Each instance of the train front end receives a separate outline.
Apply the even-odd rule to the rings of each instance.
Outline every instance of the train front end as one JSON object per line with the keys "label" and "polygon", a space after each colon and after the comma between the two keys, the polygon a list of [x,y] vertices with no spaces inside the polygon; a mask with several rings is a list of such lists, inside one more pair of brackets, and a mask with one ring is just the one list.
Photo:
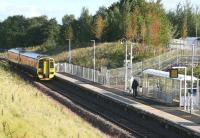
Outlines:
{"label": "train front end", "polygon": [[38,61],[37,68],[37,74],[40,80],[51,80],[55,75],[55,62],[53,58],[47,57],[42,57],[44,58],[40,58]]}

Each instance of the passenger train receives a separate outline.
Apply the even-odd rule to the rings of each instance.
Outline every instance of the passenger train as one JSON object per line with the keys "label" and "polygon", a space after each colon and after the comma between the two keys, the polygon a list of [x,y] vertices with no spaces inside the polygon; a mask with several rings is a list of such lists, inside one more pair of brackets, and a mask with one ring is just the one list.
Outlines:
{"label": "passenger train", "polygon": [[7,58],[9,62],[20,66],[25,68],[35,75],[41,80],[48,80],[52,79],[55,75],[55,63],[54,59],[49,57],[45,55],[38,54],[33,52],[25,51],[24,50],[19,48],[14,48],[16,49],[12,49],[8,50]]}

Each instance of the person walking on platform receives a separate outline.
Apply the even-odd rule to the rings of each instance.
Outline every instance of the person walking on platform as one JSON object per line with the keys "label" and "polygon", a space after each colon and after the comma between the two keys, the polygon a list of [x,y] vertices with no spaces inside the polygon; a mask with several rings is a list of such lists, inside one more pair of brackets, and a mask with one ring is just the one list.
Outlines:
{"label": "person walking on platform", "polygon": [[135,79],[134,79],[132,83],[133,95],[135,98],[137,95],[137,89],[139,85],[138,81]]}

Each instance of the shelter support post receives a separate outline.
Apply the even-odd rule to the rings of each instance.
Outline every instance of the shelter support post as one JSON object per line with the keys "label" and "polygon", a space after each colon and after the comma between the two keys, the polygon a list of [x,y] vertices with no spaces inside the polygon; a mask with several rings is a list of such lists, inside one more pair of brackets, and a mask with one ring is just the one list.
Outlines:
{"label": "shelter support post", "polygon": [[180,81],[179,96],[180,98],[179,99],[180,103],[179,101],[179,107],[181,107],[182,100],[181,96],[183,95],[181,95],[182,89],[182,81]]}
{"label": "shelter support post", "polygon": [[187,72],[187,68],[185,68],[184,82],[184,110],[186,110],[186,99],[187,87],[186,76]]}

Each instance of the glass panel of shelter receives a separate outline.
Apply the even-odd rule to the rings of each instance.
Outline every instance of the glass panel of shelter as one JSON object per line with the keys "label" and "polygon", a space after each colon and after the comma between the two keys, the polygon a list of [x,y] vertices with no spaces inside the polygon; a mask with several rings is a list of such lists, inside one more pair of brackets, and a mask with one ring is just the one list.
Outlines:
{"label": "glass panel of shelter", "polygon": [[[183,105],[184,103],[185,87],[184,80],[177,80],[168,78],[164,78],[150,75],[144,74],[143,83],[143,89],[142,94],[148,96],[160,99],[162,100],[162,98],[166,99],[166,97],[170,98],[170,97],[172,98],[172,102],[177,102],[181,105],[179,106],[185,106]],[[194,92],[193,96],[194,100],[194,104],[199,105],[199,85],[198,81],[194,81],[194,88],[193,92]],[[191,89],[191,81],[187,81],[187,87],[186,94],[187,98],[190,97],[189,91],[190,93]],[[181,96],[181,101],[180,99]],[[196,104],[195,102],[196,100]],[[188,102],[188,99],[187,100]],[[180,102],[182,103],[179,103]]]}

